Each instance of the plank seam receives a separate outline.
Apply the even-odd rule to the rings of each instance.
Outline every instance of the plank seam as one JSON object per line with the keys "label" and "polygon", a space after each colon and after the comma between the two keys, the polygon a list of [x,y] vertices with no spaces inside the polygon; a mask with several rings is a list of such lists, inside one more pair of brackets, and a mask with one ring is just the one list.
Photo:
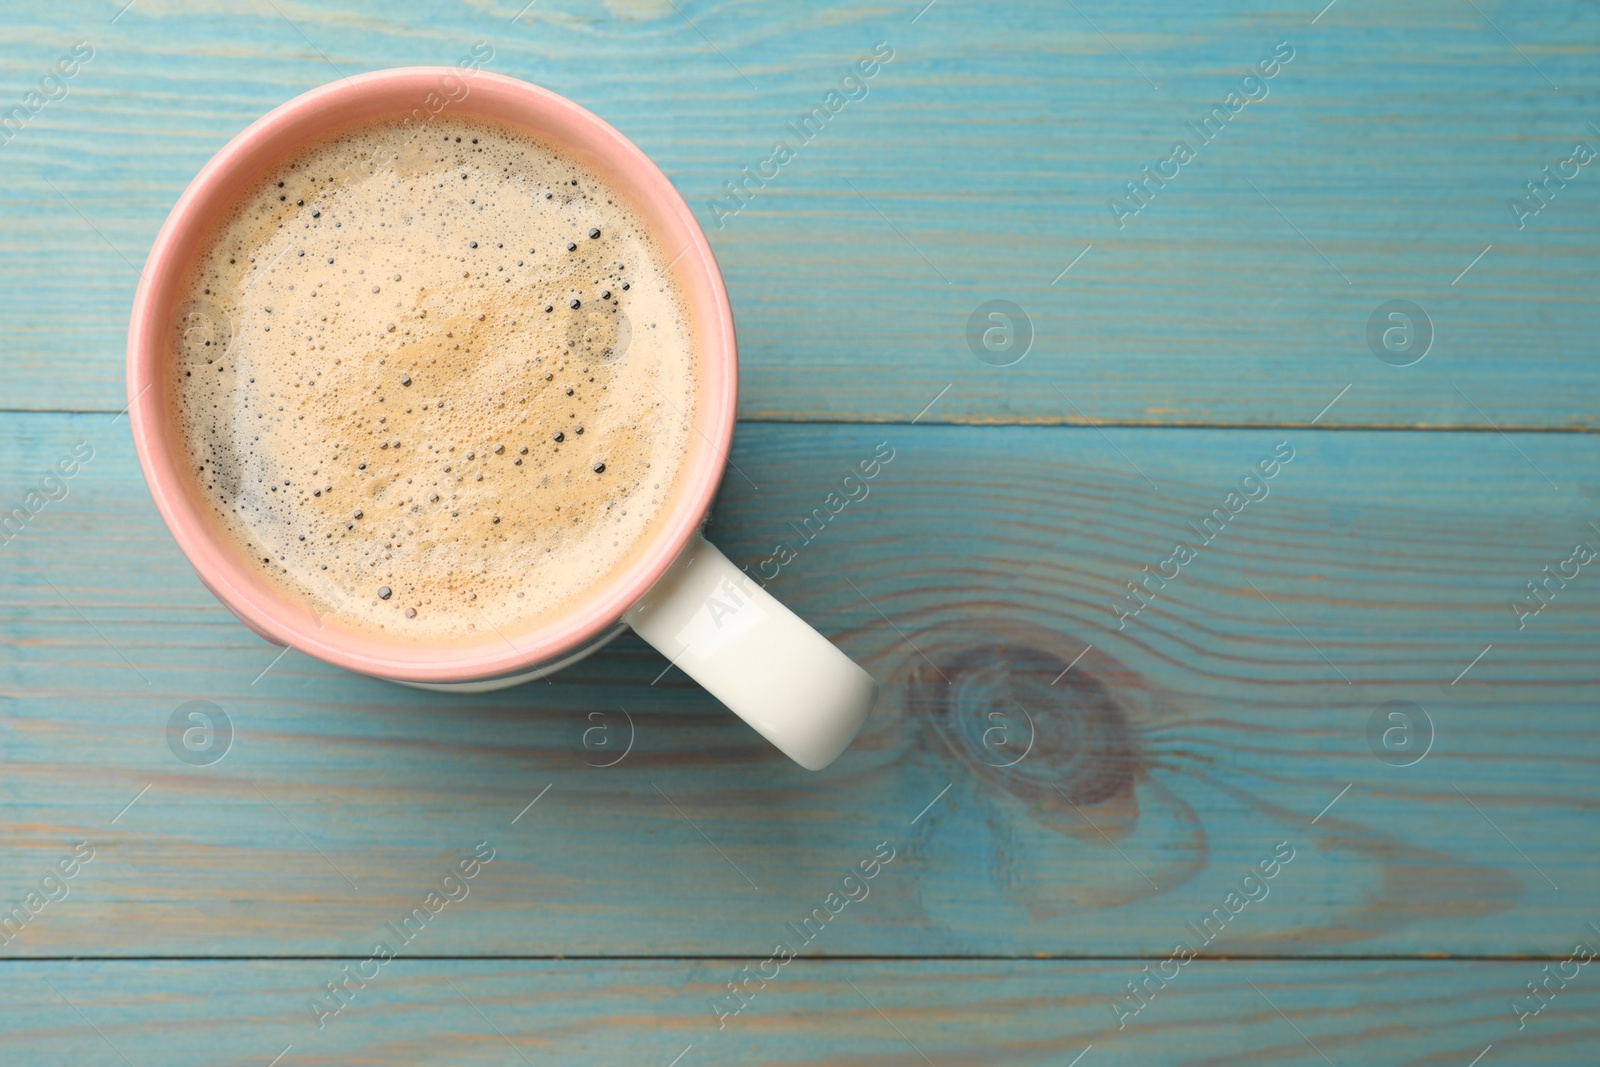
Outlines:
{"label": "plank seam", "polygon": [[[1006,420],[982,416],[931,419],[923,422],[897,417],[850,419],[769,416],[738,418],[737,425],[873,426],[937,427],[942,426],[1015,427],[1086,430],[1094,429],[1189,430],[1251,430],[1272,431],[1434,433],[1591,435],[1600,433],[1600,426],[1546,426],[1503,424],[1493,427],[1474,424],[1403,425],[1379,423],[1327,424],[1308,421],[1260,423],[1226,422],[1148,422],[1129,420],[1098,420],[1093,422],[1046,417]],[[93,415],[116,415],[120,413],[99,409],[41,409],[0,407],[0,416]]]}

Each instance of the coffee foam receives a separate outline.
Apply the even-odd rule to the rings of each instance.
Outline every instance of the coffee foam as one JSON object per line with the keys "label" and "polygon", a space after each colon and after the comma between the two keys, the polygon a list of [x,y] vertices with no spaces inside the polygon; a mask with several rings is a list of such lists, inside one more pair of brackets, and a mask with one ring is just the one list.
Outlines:
{"label": "coffee foam", "polygon": [[330,624],[389,639],[433,645],[504,640],[566,609],[641,551],[674,492],[696,411],[692,324],[660,248],[624,198],[580,163],[518,132],[479,122],[435,120],[413,134],[399,123],[368,126],[310,149],[266,178],[247,196],[196,265],[174,331],[175,399],[197,489],[244,554]]}

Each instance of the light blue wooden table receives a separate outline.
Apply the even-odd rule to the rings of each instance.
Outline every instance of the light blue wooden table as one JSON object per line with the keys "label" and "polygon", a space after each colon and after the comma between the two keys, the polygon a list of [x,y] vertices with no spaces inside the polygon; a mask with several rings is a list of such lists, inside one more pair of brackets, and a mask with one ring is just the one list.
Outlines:
{"label": "light blue wooden table", "polygon": [[[0,948],[0,1064],[600,1064],[1337,1064],[1594,1064],[1600,1023],[1600,824],[1600,572],[1574,546],[1600,547],[1596,293],[1600,150],[1600,5],[1480,0],[1280,4],[943,0],[864,6],[658,0],[329,4],[313,0],[73,0],[8,9],[0,54],[0,515],[38,491],[53,498],[0,543],[0,914],[26,917]],[[453,62],[489,48],[487,67],[564,93],[620,127],[662,166],[701,218],[728,278],[743,350],[742,420],[711,535],[751,568],[792,547],[773,589],[884,682],[882,703],[853,749],[821,775],[792,766],[677,672],[631,636],[545,685],[465,699],[404,690],[275,650],[246,631],[199,585],[162,526],[139,476],[123,418],[122,341],[139,265],[167,209],[202,162],[260,113],[317,84],[370,68]],[[168,749],[167,721],[188,700],[213,701],[232,722],[226,757],[195,766]],[[390,962],[372,953],[480,841],[495,857]],[[809,539],[797,528],[856,461],[886,442],[895,455],[870,492]],[[816,107],[828,118],[773,177],[727,193]],[[894,857],[846,903],[844,875],[877,850]],[[829,920],[787,963],[772,956],[819,907]],[[893,56],[864,84],[841,82],[874,49]],[[1275,472],[1248,500],[1230,496],[1263,458]],[[43,481],[74,450],[93,454],[68,483]]]}

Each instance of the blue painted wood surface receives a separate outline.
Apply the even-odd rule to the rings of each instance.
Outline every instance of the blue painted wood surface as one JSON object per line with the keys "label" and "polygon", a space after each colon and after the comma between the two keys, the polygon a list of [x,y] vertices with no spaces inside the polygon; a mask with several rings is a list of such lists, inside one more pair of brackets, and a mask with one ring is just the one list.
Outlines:
{"label": "blue painted wood surface", "polygon": [[[904,420],[953,382],[932,420],[1305,425],[1346,385],[1353,386],[1322,424],[1593,428],[1600,376],[1592,356],[1600,316],[1591,292],[1600,237],[1600,174],[1586,166],[1521,228],[1506,204],[1584,140],[1598,148],[1600,11],[1591,4],[1339,1],[1313,25],[1320,3],[1273,7],[1181,0],[1073,7],[1051,0],[989,5],[942,0],[913,22],[922,3],[869,6],[651,0],[540,0],[514,23],[518,0],[466,5],[297,3],[284,8],[141,0],[110,25],[104,3],[79,1],[14,9],[0,51],[9,107],[78,39],[90,42],[95,58],[0,151],[0,305],[7,319],[0,379],[3,407],[119,410],[125,316],[145,249],[178,193],[216,148],[271,106],[342,74],[397,65],[453,63],[481,39],[495,52],[487,68],[552,87],[608,118],[659,162],[707,227],[737,309],[744,360],[743,414],[754,418]],[[710,207],[879,41],[896,57],[732,219]],[[1407,369],[1378,362],[1364,337],[1371,313],[1394,298],[1421,305],[1438,335],[1429,357]],[[1033,352],[1008,369],[977,362],[965,338],[970,315],[989,299],[1012,300],[1033,320]],[[1209,145],[1188,132],[1283,40],[1295,55]],[[1118,229],[1107,203],[1188,137],[1197,157]]]}
{"label": "blue painted wood surface", "polygon": [[[770,586],[886,683],[881,707],[854,749],[822,776],[795,769],[703,694],[631,637],[545,684],[470,699],[405,690],[272,649],[238,625],[197,582],[160,524],[110,415],[15,417],[4,447],[39,468],[81,439],[105,442],[71,488],[4,549],[5,804],[29,861],[9,872],[13,895],[70,840],[104,841],[108,855],[73,906],[30,929],[15,950],[28,954],[335,954],[357,950],[430,870],[479,837],[507,838],[506,874],[432,949],[449,953],[750,953],[877,840],[910,853],[857,933],[856,949],[881,954],[1126,954],[1160,949],[1184,904],[1200,909],[1281,839],[1303,848],[1279,905],[1230,952],[1539,954],[1583,929],[1597,887],[1590,830],[1596,794],[1592,640],[1600,604],[1584,573],[1520,630],[1509,601],[1576,541],[1600,542],[1586,517],[1598,488],[1587,435],[1225,431],[743,425],[731,460],[753,480],[726,483],[710,533],[757,574],[780,540],[798,552]],[[1281,439],[1295,457],[1141,613],[1126,620],[1123,582],[1159,560]],[[190,699],[213,700],[234,719],[235,751],[199,769],[174,760],[164,730],[172,710]],[[1398,699],[1422,706],[1438,739],[1422,763],[1398,769],[1376,759],[1366,732],[1378,706]],[[842,472],[885,440],[895,452],[866,497],[805,541],[797,530]],[[733,862],[713,852],[662,796],[670,797]],[[1539,480],[1517,449],[1563,481],[1560,493]],[[510,820],[548,784],[552,791],[517,825]],[[114,826],[109,820],[147,784],[152,788]]]}
{"label": "blue painted wood surface", "polygon": [[1483,1061],[1567,1067],[1592,1062],[1593,1020],[1600,1004],[1593,982],[1576,981],[1519,1031],[1506,1001],[1541,969],[1534,961],[1362,961],[1339,966],[1291,961],[1192,961],[1120,1031],[1110,1004],[1142,970],[1138,961],[791,961],[720,1028],[711,1002],[749,961],[711,958],[688,961],[393,961],[363,987],[352,983],[347,1005],[320,1030],[308,1002],[324,983],[344,978],[342,960],[1,964],[0,1008],[8,1022],[7,1062],[49,1064],[261,1067],[282,1053],[282,1064],[403,1064],[418,1067],[507,1067],[517,1064],[688,1064],[740,1067],[802,1063],[836,1065],[991,1064],[1003,1067],[1065,1067],[1100,1062],[1168,1067],[1266,1062],[1289,1067],[1463,1065],[1490,1048]]}
{"label": "blue painted wood surface", "polygon": [[[80,40],[95,54],[0,150],[0,512],[82,441],[95,456],[0,552],[0,919],[36,891],[44,903],[0,948],[0,1063],[269,1063],[559,1063],[726,1063],[1074,1063],[1222,1063],[1589,1063],[1595,977],[1585,968],[1520,1027],[1512,1005],[1596,931],[1597,595],[1592,570],[1529,590],[1600,533],[1600,469],[1594,450],[1597,207],[1592,166],[1533,201],[1524,187],[1581,141],[1597,146],[1595,5],[1311,3],[1304,11],[1212,3],[825,6],[625,0],[521,3],[231,6],[143,0],[10,11],[0,50],[0,117]],[[455,60],[483,39],[497,69],[560,90],[615,123],[659,162],[701,218],[726,273],[741,331],[743,416],[711,536],[885,682],[883,702],[857,745],[824,775],[797,770],[631,636],[547,684],[467,699],[420,693],[339,672],[251,636],[197,583],[153,512],[120,417],[122,331],[142,255],[174,198],[209,154],[265,109],[344,72]],[[389,969],[320,1032],[307,1003],[483,839],[497,858]],[[724,1031],[709,1004],[882,841],[896,858]],[[895,59],[735,216],[712,201],[880,40]],[[1253,102],[1118,227],[1107,204],[1282,41],[1295,51]],[[234,730],[225,759],[193,767],[168,749],[168,718],[196,698],[224,707]],[[1425,309],[1435,338],[1420,363],[1394,367],[1369,348],[1368,317],[1397,298]],[[1020,304],[1035,332],[1025,359],[974,356],[967,321],[989,299]],[[836,475],[885,440],[896,452],[869,496],[815,529]],[[1114,1006],[1183,939],[1199,953],[1123,1030]],[[1281,441],[1295,456],[1211,538],[1197,527]],[[1295,857],[1209,941],[1206,921],[1282,841]],[[43,881],[81,841],[95,853],[60,890]]]}

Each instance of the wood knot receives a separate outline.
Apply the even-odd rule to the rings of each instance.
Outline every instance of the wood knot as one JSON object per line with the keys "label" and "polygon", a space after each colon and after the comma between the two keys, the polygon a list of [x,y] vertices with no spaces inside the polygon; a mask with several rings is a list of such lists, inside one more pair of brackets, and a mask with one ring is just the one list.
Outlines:
{"label": "wood knot", "polygon": [[936,640],[923,645],[928,658],[914,666],[908,690],[912,716],[930,722],[939,746],[985,780],[1027,801],[1089,806],[1128,796],[1143,770],[1138,731],[1115,694],[1125,670],[1107,655],[1085,651],[1085,643],[1052,631],[1029,627],[1026,633],[1000,635],[991,643],[943,649]]}

